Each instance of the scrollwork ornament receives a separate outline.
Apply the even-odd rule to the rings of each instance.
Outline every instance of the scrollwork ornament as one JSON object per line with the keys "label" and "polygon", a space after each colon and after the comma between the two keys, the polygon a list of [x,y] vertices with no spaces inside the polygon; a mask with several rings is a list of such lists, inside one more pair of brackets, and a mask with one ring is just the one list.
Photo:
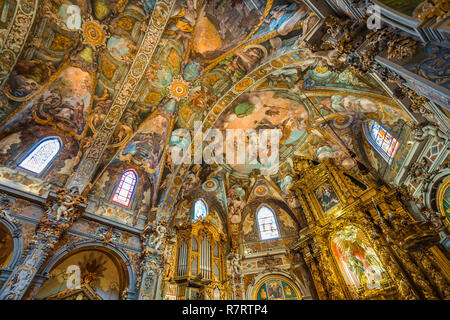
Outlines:
{"label": "scrollwork ornament", "polygon": [[12,202],[8,199],[7,195],[3,193],[0,193],[0,218],[2,218],[8,221],[17,227],[20,227],[20,224],[18,220],[11,215],[10,208],[12,206]]}
{"label": "scrollwork ornament", "polygon": [[99,163],[101,157],[119,122],[118,121],[127,108],[127,106],[151,59],[164,30],[159,23],[155,25],[155,20],[166,25],[170,17],[170,14],[175,4],[176,0],[168,1],[156,1],[151,20],[152,22],[149,23],[140,47],[136,55],[139,59],[133,63],[119,91],[116,95],[115,101],[111,104],[116,109],[109,111],[106,118],[94,137],[94,141],[91,145],[90,149],[85,152],[77,170],[72,176],[68,183],[69,187],[77,186],[80,190],[84,190],[89,181],[89,177],[93,174],[97,164]]}
{"label": "scrollwork ornament", "polygon": [[36,15],[38,4],[38,0],[23,0],[17,1],[17,5],[9,28],[6,32],[6,34],[0,34],[0,90],[6,82],[10,73],[14,67],[24,46]]}

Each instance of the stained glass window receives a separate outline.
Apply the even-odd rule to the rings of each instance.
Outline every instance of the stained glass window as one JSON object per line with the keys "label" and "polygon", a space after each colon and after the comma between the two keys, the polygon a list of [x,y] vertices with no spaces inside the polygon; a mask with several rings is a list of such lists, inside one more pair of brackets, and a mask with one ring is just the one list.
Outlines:
{"label": "stained glass window", "polygon": [[137,181],[137,173],[133,170],[126,170],[122,175],[113,197],[113,202],[120,204],[127,207],[129,206],[134,192]]}
{"label": "stained glass window", "polygon": [[194,207],[193,221],[194,220],[198,220],[203,219],[207,216],[208,212],[207,206],[205,202],[201,199],[199,199],[195,202]]}
{"label": "stained glass window", "polygon": [[371,120],[368,124],[369,133],[373,141],[369,141],[376,144],[377,148],[376,148],[383,157],[390,163],[395,155],[400,145],[397,139],[394,138],[382,125],[375,121]]}
{"label": "stained glass window", "polygon": [[274,212],[266,206],[259,207],[257,214],[257,219],[258,221],[261,240],[265,240],[279,238],[280,235],[278,229]]}
{"label": "stained glass window", "polygon": [[38,174],[42,172],[58,153],[61,147],[59,139],[55,138],[50,138],[52,139],[47,139],[40,142],[26,158],[22,160],[18,166],[25,169]]}

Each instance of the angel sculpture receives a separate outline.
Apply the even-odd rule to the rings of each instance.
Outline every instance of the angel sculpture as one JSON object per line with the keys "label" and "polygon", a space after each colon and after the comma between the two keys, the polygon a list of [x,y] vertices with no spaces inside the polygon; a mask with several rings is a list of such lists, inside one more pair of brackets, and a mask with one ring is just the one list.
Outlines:
{"label": "angel sculpture", "polygon": [[157,226],[155,229],[157,236],[153,239],[152,244],[154,245],[154,249],[157,250],[161,245],[166,235],[167,231],[165,220],[162,220]]}
{"label": "angel sculpture", "polygon": [[239,275],[242,273],[242,267],[240,263],[241,259],[241,256],[237,253],[233,253],[232,252],[230,261],[231,269],[232,274]]}
{"label": "angel sculpture", "polygon": [[57,209],[56,216],[56,220],[59,221],[63,215],[64,218],[67,218],[69,214],[70,213],[74,210],[74,206],[77,202],[73,200],[73,198],[70,194],[66,194],[63,199],[60,203],[59,207]]}
{"label": "angel sculpture", "polygon": [[67,193],[63,191],[58,192],[60,200],[58,202],[58,207],[56,211],[56,221],[59,221],[63,216],[66,220],[68,218],[70,213],[72,213],[75,209],[75,205],[79,203],[80,199],[78,189],[74,187],[70,189],[68,193]]}
{"label": "angel sculpture", "polygon": [[229,211],[230,219],[233,224],[239,224],[241,221],[241,216],[242,212],[244,209],[246,204],[244,200],[245,192],[242,188],[238,187],[235,187],[231,189],[230,188],[229,197],[231,200],[229,206]]}

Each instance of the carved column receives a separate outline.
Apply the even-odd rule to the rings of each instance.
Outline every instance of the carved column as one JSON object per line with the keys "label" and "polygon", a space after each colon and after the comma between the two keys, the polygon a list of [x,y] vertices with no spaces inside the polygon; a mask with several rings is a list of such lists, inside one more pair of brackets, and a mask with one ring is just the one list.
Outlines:
{"label": "carved column", "polygon": [[425,299],[439,299],[432,286],[426,278],[421,270],[412,259],[409,254],[401,249],[397,243],[402,240],[398,237],[405,233],[405,229],[408,221],[403,212],[402,216],[393,216],[396,214],[401,214],[398,210],[395,214],[391,214],[388,222],[383,216],[388,214],[391,209],[387,203],[383,201],[379,206],[382,211],[380,214],[380,227],[384,234],[390,239],[391,247],[402,266],[416,287],[421,293]]}
{"label": "carved column", "polygon": [[[371,243],[378,254],[382,263],[389,275],[396,285],[401,299],[406,300],[415,300],[419,298],[412,285],[403,272],[401,268],[392,256],[394,256],[385,240],[379,233],[375,225],[371,222],[369,218],[364,212],[364,207],[358,213],[358,215]],[[376,209],[369,209],[374,211]]]}
{"label": "carved column", "polygon": [[[35,248],[29,251],[21,265],[13,271],[5,285],[0,295],[0,299],[5,300],[20,300],[29,286],[34,277],[56,241],[56,239],[52,237],[43,237],[43,239],[37,240],[35,243]],[[42,235],[39,231],[37,234],[38,237]]]}
{"label": "carved column", "polygon": [[317,260],[317,268],[321,271],[322,275],[323,282],[327,291],[329,299],[338,300],[342,300],[346,299],[346,295],[343,292],[342,287],[338,279],[338,275],[333,265],[333,263],[330,259],[332,254],[329,249],[324,239],[315,239],[315,244],[317,248],[314,253],[314,256]]}
{"label": "carved column", "polygon": [[302,190],[296,190],[296,191],[298,198],[299,201],[303,208],[307,222],[308,226],[311,226],[315,224],[315,220],[313,216],[313,214],[309,205],[308,204],[308,203],[301,191]]}
{"label": "carved column", "polygon": [[160,268],[162,260],[161,255],[158,253],[153,251],[151,254],[150,251],[145,253],[143,259],[141,263],[140,275],[138,281],[139,290],[138,299],[141,300],[159,300],[161,297],[157,295],[158,287],[160,287],[162,273]]}
{"label": "carved column", "polygon": [[244,300],[243,283],[242,268],[241,264],[242,258],[236,250],[235,252],[231,252],[228,256],[229,263],[230,267],[230,284],[232,289],[234,293],[234,300]]}
{"label": "carved column", "polygon": [[172,233],[167,231],[165,218],[163,218],[155,227],[152,225],[147,225],[142,235],[143,251],[141,257],[140,270],[138,280],[138,300],[158,300],[162,299],[160,292],[164,269],[164,265],[168,265],[170,267],[172,263],[172,247],[175,242]]}
{"label": "carved column", "polygon": [[76,188],[69,193],[64,189],[59,189],[56,194],[50,195],[50,206],[37,226],[36,233],[33,239],[19,264],[13,271],[0,292],[0,300],[20,300],[27,290],[39,269],[65,231],[67,231],[73,223],[81,214],[81,209],[85,209],[79,205],[87,200],[83,197],[78,195]]}
{"label": "carved column", "polygon": [[423,251],[413,252],[412,254],[416,261],[418,261],[420,266],[424,271],[427,277],[437,290],[440,298],[447,300],[450,298],[450,286],[448,281],[443,275],[442,270],[438,266],[431,253],[427,250]]}
{"label": "carved column", "polygon": [[309,250],[310,249],[304,248],[303,250],[303,254],[304,260],[310,271],[315,288],[319,299],[322,300],[327,300],[328,296],[325,288],[323,283],[322,276],[318,268],[316,259],[313,256]]}

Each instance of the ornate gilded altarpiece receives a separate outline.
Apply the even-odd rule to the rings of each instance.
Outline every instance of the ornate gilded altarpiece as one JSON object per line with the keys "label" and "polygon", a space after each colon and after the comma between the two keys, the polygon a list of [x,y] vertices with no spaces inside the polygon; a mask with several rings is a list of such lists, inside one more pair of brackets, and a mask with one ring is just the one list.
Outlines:
{"label": "ornate gilded altarpiece", "polygon": [[[425,223],[415,222],[402,203],[398,193],[384,185],[376,185],[370,174],[358,174],[342,171],[329,161],[318,163],[299,157],[294,160],[294,168],[300,178],[293,187],[301,203],[308,221],[308,227],[300,231],[299,240],[293,245],[294,251],[301,252],[310,270],[320,299],[412,299],[445,296],[448,289],[444,277],[440,281],[426,280],[425,273],[434,270],[448,270],[448,264],[443,263],[442,254],[431,239],[431,234]],[[415,279],[410,282],[407,277]]]}

